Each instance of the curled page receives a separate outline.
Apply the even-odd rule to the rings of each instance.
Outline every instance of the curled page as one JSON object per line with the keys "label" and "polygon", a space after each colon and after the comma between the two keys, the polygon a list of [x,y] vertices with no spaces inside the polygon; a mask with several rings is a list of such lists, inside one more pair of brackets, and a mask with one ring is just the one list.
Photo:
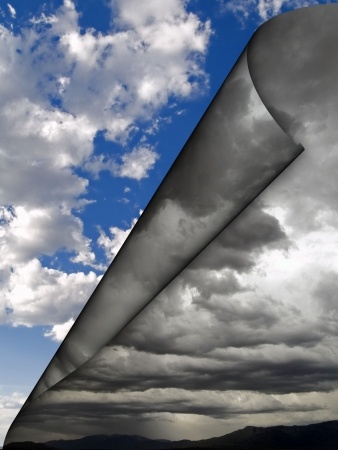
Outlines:
{"label": "curled page", "polygon": [[[306,275],[315,266],[293,263],[293,275],[286,264],[282,270],[270,258],[272,286],[257,272],[258,282],[264,287],[252,289],[254,282],[250,271],[258,264],[255,258],[265,252],[291,252],[293,242],[302,248],[306,228],[300,216],[292,219],[300,210],[308,214],[309,203],[299,204],[299,198],[315,190],[310,181],[320,179],[322,184],[316,201],[325,203],[320,216],[313,215],[312,233],[324,221],[322,232],[335,222],[331,212],[325,222],[323,214],[334,210],[332,178],[322,181],[314,167],[324,166],[322,153],[318,156],[324,138],[331,160],[331,174],[334,166],[336,141],[338,59],[336,55],[338,4],[305,8],[279,16],[263,25],[255,34],[189,139],[182,151],[26,402],[7,434],[5,448],[20,448],[20,441],[46,442],[50,448],[61,448],[56,439],[71,439],[104,434],[157,435],[156,424],[163,430],[168,414],[226,416],[226,409],[217,396],[205,396],[205,392],[247,391],[280,394],[287,391],[287,382],[278,382],[271,366],[262,364],[261,372],[249,372],[250,365],[236,364],[243,348],[261,346],[257,358],[271,345],[297,345],[296,336],[282,332],[278,314],[283,310],[283,301],[276,297],[279,292],[286,298],[292,290],[297,299],[295,276],[301,275],[298,281],[302,299],[307,288],[314,293],[319,286],[310,284]],[[72,441],[65,448],[128,448],[126,441],[106,445]],[[130,448],[179,448],[177,443],[146,442]],[[297,328],[298,306],[293,304],[285,318]],[[288,170],[283,172],[303,151],[300,141],[307,150]],[[308,389],[313,390],[320,385],[311,378]],[[176,429],[182,429],[184,421],[177,420]],[[253,358],[247,350],[247,362]],[[243,327],[250,320],[251,329]],[[169,427],[175,435],[175,424]],[[327,382],[324,389],[333,389]],[[304,251],[304,260],[310,256]],[[278,177],[277,181],[264,191]]]}
{"label": "curled page", "polygon": [[266,110],[260,100],[251,81],[247,65],[247,54],[245,50],[235,67],[219,91],[121,249],[29,397],[24,407],[48,389],[63,379],[91,358],[116,335],[171,281],[253,200],[303,151],[303,147],[289,138]]}

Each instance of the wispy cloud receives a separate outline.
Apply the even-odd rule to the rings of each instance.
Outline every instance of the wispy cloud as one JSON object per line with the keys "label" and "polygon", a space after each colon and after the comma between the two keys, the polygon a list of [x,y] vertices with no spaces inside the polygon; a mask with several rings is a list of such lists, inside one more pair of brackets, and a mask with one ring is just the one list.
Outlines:
{"label": "wispy cloud", "polygon": [[244,25],[246,20],[254,14],[258,16],[261,21],[265,21],[281,13],[284,8],[293,9],[324,3],[322,2],[314,0],[219,0],[221,10],[224,12],[232,13],[241,20]]}
{"label": "wispy cloud", "polygon": [[[127,238],[130,233],[136,224],[138,219],[134,218],[132,221],[130,228],[123,229],[116,227],[111,227],[109,230],[111,237],[107,236],[103,230],[100,230],[100,235],[98,239],[98,245],[103,248],[106,256],[107,262],[110,263],[115,257]],[[140,215],[142,212],[140,210]]]}
{"label": "wispy cloud", "polygon": [[109,171],[113,176],[138,180],[148,177],[148,173],[154,166],[159,157],[159,155],[148,145],[140,145],[132,150],[130,153],[125,153],[120,158],[119,162],[117,158],[105,157],[104,155],[94,156],[87,161],[84,166],[86,170],[93,174],[94,178],[98,178],[100,172],[105,171]]}
{"label": "wispy cloud", "polygon": [[16,18],[16,11],[15,9],[11,4],[7,3],[7,6],[11,16],[13,19]]}

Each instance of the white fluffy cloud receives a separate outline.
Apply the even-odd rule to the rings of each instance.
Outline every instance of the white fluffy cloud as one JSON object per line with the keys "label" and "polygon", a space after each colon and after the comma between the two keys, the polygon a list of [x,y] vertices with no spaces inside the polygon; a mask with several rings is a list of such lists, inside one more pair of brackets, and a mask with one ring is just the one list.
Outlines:
{"label": "white fluffy cloud", "polygon": [[[9,265],[13,266],[17,263],[21,263],[30,261],[38,255],[43,254],[51,256],[60,248],[68,249],[70,251],[76,251],[78,260],[81,256],[81,262],[84,264],[91,264],[95,258],[94,254],[90,250],[90,241],[83,236],[83,222],[68,211],[61,211],[57,208],[52,206],[48,208],[29,208],[22,206],[16,207],[4,207],[0,208],[0,212],[4,218],[0,223],[0,245],[1,253],[7,255],[6,259],[0,263],[0,268],[4,268]],[[67,230],[67,234],[64,236],[61,230]]]}
{"label": "white fluffy cloud", "polygon": [[[98,239],[98,245],[103,248],[106,256],[106,258],[109,263],[113,260],[125,241],[137,222],[138,219],[134,218],[132,221],[130,228],[126,229],[125,230],[117,227],[111,227],[109,230],[111,234],[111,237],[107,236],[102,229],[100,231],[100,236]],[[143,213],[140,209],[140,215]]]}
{"label": "white fluffy cloud", "polygon": [[91,271],[87,275],[82,272],[67,274],[59,270],[43,267],[37,259],[33,259],[26,263],[16,265],[14,270],[2,270],[2,276],[5,281],[1,289],[1,309],[3,313],[2,322],[11,323],[16,326],[21,325],[31,326],[44,324],[52,326],[62,324],[70,320],[70,318],[75,319],[101,278]]}
{"label": "white fluffy cloud", "polygon": [[[148,176],[159,156],[143,137],[142,143],[128,149],[128,135],[134,130],[142,130],[142,123],[154,119],[153,115],[173,97],[188,97],[208,81],[202,65],[211,31],[209,22],[202,23],[197,16],[187,12],[184,0],[170,0],[160,7],[157,2],[111,1],[112,29],[104,34],[91,29],[81,30],[79,23],[79,13],[71,0],[64,0],[63,5],[51,14],[44,13],[30,20],[30,24],[17,33],[0,24],[0,93],[2,101],[0,116],[1,197],[0,224],[0,250],[6,257],[1,263],[2,323],[33,325],[49,325],[53,327],[46,335],[57,340],[78,313],[100,278],[93,273],[68,273],[44,267],[39,260],[41,255],[53,256],[60,250],[65,250],[73,262],[101,269],[76,211],[91,201],[85,199],[90,180],[78,175],[75,168],[84,168],[95,177],[103,170],[109,170],[113,176],[140,180]],[[94,139],[98,131],[104,131],[106,139],[120,141],[125,145],[124,152],[117,158],[113,155],[93,157]],[[100,242],[110,260],[116,253],[129,232],[112,227],[113,239],[101,234]],[[9,12],[14,19],[17,11],[8,3]]]}
{"label": "white fluffy cloud", "polygon": [[[134,127],[136,119],[150,118],[155,109],[165,104],[171,96],[187,97],[199,86],[201,81],[206,82],[206,76],[201,67],[199,58],[205,54],[210,34],[210,22],[202,23],[195,14],[187,14],[184,2],[180,0],[169,0],[164,8],[159,8],[155,1],[147,3],[113,1],[114,31],[105,35],[88,30],[83,35],[78,26],[78,16],[72,1],[65,2],[51,24],[51,19],[45,18],[52,26],[44,31],[47,43],[41,46],[45,47],[54,36],[60,35],[57,51],[58,60],[44,49],[40,49],[47,58],[47,65],[56,64],[57,74],[53,80],[43,81],[49,90],[60,98],[65,109],[75,114],[85,114],[96,128],[106,130],[107,139],[125,138]],[[192,74],[198,81],[191,81]]]}
{"label": "white fluffy cloud", "polygon": [[51,329],[51,330],[46,332],[45,335],[47,337],[51,337],[54,341],[58,342],[62,342],[66,336],[70,329],[74,323],[74,319],[71,319],[66,322],[62,324],[54,325]]}
{"label": "white fluffy cloud", "polygon": [[150,149],[146,147],[139,147],[134,150],[130,153],[122,156],[122,163],[118,170],[119,176],[124,177],[132,178],[138,180],[147,177],[147,173],[149,169],[153,168],[158,156],[155,152]]}
{"label": "white fluffy cloud", "polygon": [[149,145],[144,145],[135,148],[129,153],[122,155],[120,163],[113,159],[105,157],[104,155],[94,156],[88,161],[86,162],[85,166],[86,170],[90,172],[97,178],[100,172],[106,170],[110,172],[114,176],[116,176],[138,180],[148,177],[148,172],[153,168],[156,161],[158,160],[159,156]]}

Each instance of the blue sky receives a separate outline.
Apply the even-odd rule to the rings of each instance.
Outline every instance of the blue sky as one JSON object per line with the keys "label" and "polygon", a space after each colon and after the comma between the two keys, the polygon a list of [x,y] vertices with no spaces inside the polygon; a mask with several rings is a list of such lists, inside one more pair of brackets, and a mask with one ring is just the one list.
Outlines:
{"label": "blue sky", "polygon": [[141,3],[133,0],[48,1],[0,2],[0,94],[3,100],[0,121],[0,273],[0,354],[2,365],[0,376],[0,445],[10,424],[92,292],[194,128],[256,28],[272,16],[302,6],[333,2],[266,0],[192,0],[188,1],[170,0],[164,3],[154,0]]}

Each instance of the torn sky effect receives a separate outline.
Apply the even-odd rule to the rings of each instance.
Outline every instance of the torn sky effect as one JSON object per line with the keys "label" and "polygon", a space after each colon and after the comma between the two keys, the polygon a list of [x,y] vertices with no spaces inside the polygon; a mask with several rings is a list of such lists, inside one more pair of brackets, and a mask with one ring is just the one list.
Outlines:
{"label": "torn sky effect", "polygon": [[[298,184],[293,187],[298,193],[303,191],[303,196],[289,196],[292,191],[291,181],[277,181],[280,191],[270,188],[267,192],[249,218],[268,231],[262,235],[247,235],[239,224],[237,229],[238,241],[231,239],[231,245],[224,237],[225,243],[218,245],[212,255],[207,256],[208,264],[202,261],[198,264],[205,270],[188,269],[197,276],[182,274],[183,278],[173,290],[173,296],[178,300],[177,310],[172,312],[172,323],[177,322],[177,316],[182,313],[182,322],[184,316],[181,310],[185,308],[190,313],[196,309],[205,311],[205,320],[221,339],[226,331],[215,326],[219,318],[226,316],[234,327],[227,330],[230,350],[240,348],[241,352],[235,351],[231,353],[234,364],[234,374],[250,372],[266,373],[271,376],[271,387],[268,382],[265,390],[259,384],[259,380],[243,380],[238,376],[238,384],[232,385],[229,380],[227,397],[220,405],[213,401],[215,393],[202,384],[196,378],[195,385],[201,391],[197,396],[183,385],[169,382],[171,366],[181,371],[183,380],[185,372],[192,373],[194,368],[198,374],[206,370],[201,362],[205,355],[209,355],[206,361],[210,361],[210,352],[213,357],[212,363],[231,359],[228,355],[213,354],[217,348],[217,341],[209,345],[205,339],[205,348],[197,361],[190,361],[190,353],[195,354],[194,347],[199,343],[197,336],[201,328],[192,322],[191,327],[184,331],[191,339],[184,339],[186,346],[182,344],[182,326],[175,332],[173,324],[167,331],[160,319],[161,315],[158,311],[158,333],[153,332],[158,339],[151,339],[148,335],[149,347],[140,338],[140,334],[147,336],[145,317],[142,334],[132,330],[122,343],[128,350],[126,355],[118,345],[116,353],[126,362],[134,351],[133,360],[140,360],[139,367],[134,368],[129,377],[138,379],[140,384],[137,388],[142,392],[142,371],[160,364],[159,348],[164,345],[164,339],[160,332],[172,336],[173,346],[168,353],[173,358],[167,362],[169,374],[161,374],[166,381],[154,381],[155,391],[148,391],[148,397],[132,394],[131,398],[137,398],[136,409],[140,411],[153,404],[154,414],[150,419],[145,413],[144,419],[143,434],[150,435],[154,417],[163,421],[163,430],[170,434],[181,430],[182,437],[191,437],[183,433],[188,428],[194,433],[205,433],[208,428],[210,435],[220,434],[256,420],[255,424],[264,423],[285,422],[287,416],[298,422],[324,419],[334,412],[334,396],[325,394],[328,389],[332,389],[336,373],[334,348],[335,308],[334,294],[335,290],[335,256],[333,248],[335,237],[335,184],[329,181],[334,178],[334,144],[335,134],[329,133],[331,120],[333,125],[335,120],[330,103],[326,103],[325,110],[318,110],[316,118],[309,114],[310,107],[304,109],[302,126],[290,131],[305,147],[313,149],[304,165],[310,168],[313,160],[317,158],[319,150],[325,146],[327,152],[320,151],[320,170],[325,170],[327,183],[318,191],[312,182],[313,176],[304,175],[297,179]],[[13,206],[23,195],[25,182],[23,177],[22,187],[16,185],[6,201],[3,223],[5,231],[9,233],[5,235],[4,243],[12,245],[11,249],[18,247],[18,251],[6,252],[13,258],[8,269],[8,279],[11,283],[11,302],[7,301],[5,320],[15,319],[17,324],[24,323],[34,325],[50,323],[45,318],[50,308],[58,315],[63,315],[63,322],[56,323],[52,326],[60,327],[64,324],[70,324],[83,304],[100,276],[100,262],[93,259],[87,251],[90,242],[82,239],[81,220],[73,219],[72,203],[65,204],[66,209],[58,208],[62,215],[53,215],[52,203],[45,189],[37,189],[35,184],[32,184],[32,191],[26,193],[26,202],[32,201],[34,214],[27,214],[27,207],[23,201],[23,205]],[[27,111],[33,116],[31,127],[25,122],[27,128],[21,127],[6,139],[6,148],[12,148],[12,153],[4,153],[4,162],[8,161],[8,155],[13,155],[14,149],[19,149],[15,139],[24,139],[29,142],[28,136],[32,135],[31,140],[32,145],[43,142],[40,155],[36,154],[32,168],[27,172],[25,162],[21,164],[23,175],[36,177],[41,171],[41,165],[46,163],[56,175],[64,177],[54,184],[57,188],[69,187],[68,198],[73,200],[74,193],[67,180],[73,180],[74,175],[81,182],[77,184],[78,193],[84,192],[85,185],[82,173],[72,173],[69,168],[74,162],[80,166],[83,156],[79,155],[77,161],[75,153],[70,160],[68,153],[56,154],[59,167],[52,158],[49,163],[41,155],[50,155],[52,151],[45,153],[45,141],[50,146],[60,138],[67,142],[64,132],[60,133],[58,126],[64,125],[63,120],[68,117],[67,127],[78,124],[77,119],[69,117],[65,105],[55,111],[60,115],[60,122],[56,120],[59,116],[51,113],[44,116],[42,102],[39,108],[32,108],[29,104],[24,110],[21,98],[17,98],[17,109],[13,108],[16,99],[7,91],[9,105],[3,119],[9,120],[8,115]],[[133,154],[134,149],[119,159],[120,163],[108,158],[97,157],[86,160],[87,168],[91,168],[93,178],[110,173],[123,179],[122,198],[127,198],[128,190],[123,178],[131,174],[132,167],[137,167],[133,180],[141,180],[144,173],[140,168],[141,161],[154,161],[148,166],[155,165],[159,158],[148,156],[152,149],[146,144],[145,149]],[[92,272],[65,271],[48,268],[49,261],[34,259],[34,254],[51,254],[58,248],[75,248],[71,239],[75,239],[79,246],[72,257],[77,264],[87,264],[88,260],[92,262]],[[284,381],[284,387],[279,385],[281,378],[278,363],[273,357],[280,359],[286,377],[296,366],[295,361],[303,361],[297,372],[300,376],[291,384],[292,389],[288,391]],[[179,410],[179,419],[173,421],[173,412],[168,405],[166,412],[156,410],[156,400],[160,398],[163,405],[175,404],[182,398],[192,407]],[[261,308],[268,312],[260,319],[255,316],[255,309],[250,308],[253,291],[259,298],[258,284],[261,290]],[[100,240],[107,245],[107,254],[113,256],[112,250],[118,248],[113,237],[110,241],[108,231],[101,229]],[[11,397],[4,395],[5,413],[22,401],[23,396],[16,394]],[[57,293],[61,286],[64,293],[68,285],[74,286],[69,295],[76,295],[80,291],[83,299],[77,299],[75,304],[69,301],[70,297],[59,297]],[[43,27],[37,32],[42,33],[45,25],[47,33],[53,30],[53,23],[60,27],[60,21],[54,21],[46,14],[44,22],[49,21],[48,26],[44,23],[35,25]],[[83,131],[90,132],[83,121],[76,134],[72,128],[69,135],[75,139],[83,139]],[[40,224],[44,224],[46,240],[37,240],[40,247],[36,248],[31,236],[42,236]],[[322,384],[309,376],[319,364],[322,369],[321,376]],[[87,392],[90,399],[89,404],[100,406],[94,386],[92,392]],[[62,236],[57,232],[65,222],[75,231]],[[33,302],[34,294],[46,299],[45,292],[49,293],[50,302],[45,304]],[[26,235],[16,235],[20,229],[19,217],[31,231]],[[27,65],[26,92],[31,92],[30,80],[34,80],[34,74],[28,73],[31,66]],[[37,289],[32,289],[30,283],[42,274],[43,285]],[[78,387],[67,386],[66,399],[76,409],[76,402],[70,401],[69,391],[74,390],[75,397]],[[76,13],[69,1],[64,7],[65,17]],[[108,401],[107,408],[120,402],[119,397],[112,394]],[[39,83],[41,88],[45,84],[45,89],[53,84],[53,80],[47,77]],[[79,79],[83,79],[84,68],[79,61],[77,65]],[[39,129],[41,134],[36,135],[34,123],[42,123],[47,127]],[[73,150],[77,152],[81,149],[90,153],[90,147],[79,146],[75,143]],[[72,314],[60,308],[63,303],[67,303],[72,309]],[[59,202],[65,193],[52,190]],[[279,298],[275,298],[276,293],[274,289],[278,280],[280,284]],[[312,89],[313,95],[312,102],[318,101],[320,89],[315,97],[316,89]],[[296,387],[296,380],[310,378],[301,386]],[[287,177],[301,166],[298,160],[293,170],[289,169]],[[257,328],[262,330],[258,339],[248,337],[256,333]],[[209,268],[215,268],[220,275],[219,284],[215,282],[216,273]],[[55,337],[58,327],[45,332]],[[205,52],[207,47],[207,28],[204,28]],[[83,375],[84,380],[90,377],[90,367]],[[226,293],[229,304],[225,305],[221,298]],[[107,355],[98,355],[103,366]],[[13,51],[12,55],[12,61],[16,62],[16,56],[20,52]],[[86,200],[77,205],[78,209],[85,208]],[[243,408],[238,407],[238,398],[243,398]],[[194,405],[202,399],[203,406],[199,409]],[[244,331],[236,339],[235,329]],[[152,359],[153,366],[146,363],[148,355]],[[49,207],[41,213],[42,202]],[[125,20],[137,20],[130,17],[125,11]],[[138,158],[138,164],[131,164],[134,156]],[[293,333],[289,333],[290,323],[294,323]],[[8,190],[10,190],[11,178],[7,176]],[[148,107],[153,108],[157,105],[146,101]],[[152,379],[156,376],[148,373],[145,378]],[[309,279],[308,273],[309,267],[314,268]],[[116,237],[123,227],[116,227]],[[202,272],[207,279],[202,286]],[[99,380],[100,390],[106,381]],[[87,137],[89,144],[95,131]],[[63,80],[65,92],[66,93],[67,80]],[[55,233],[52,232],[51,223],[55,224]],[[55,305],[55,297],[60,303],[60,307]],[[240,336],[246,336],[245,342],[241,342]],[[17,162],[22,161],[21,155],[17,155]],[[35,69],[42,63],[37,59]],[[290,372],[287,371],[287,361],[291,361],[289,366]],[[182,304],[178,301],[182,298],[187,300]],[[66,239],[67,243],[62,245],[61,239]],[[83,48],[94,49],[89,44]],[[278,103],[283,114],[283,104]],[[8,135],[10,127],[4,126]],[[125,372],[120,377],[128,379]],[[284,283],[286,274],[289,285]],[[183,353],[179,353],[178,347],[183,348]],[[5,34],[7,45],[10,38]],[[215,375],[215,386],[219,386]],[[39,183],[43,186],[43,180],[39,179]],[[162,321],[167,316],[162,313]],[[129,404],[129,412],[134,409]],[[39,50],[47,52],[42,46]],[[324,100],[328,98],[323,91]],[[287,116],[284,123],[288,126]],[[53,101],[57,104],[57,95]],[[167,396],[163,398],[165,388]],[[144,107],[139,110],[144,114]],[[314,215],[313,204],[317,213]],[[39,231],[34,235],[34,228]],[[290,313],[290,302],[293,306]],[[81,109],[85,105],[77,105]],[[311,135],[310,130],[316,130]],[[37,145],[34,151],[39,151]],[[139,348],[134,342],[139,342]],[[222,364],[219,368],[222,374]],[[119,413],[125,415],[125,410]],[[316,122],[317,128],[312,127]],[[147,351],[146,357],[142,352]],[[296,61],[301,65],[303,61]],[[298,272],[303,275],[297,277]],[[319,257],[319,248],[322,253]],[[162,432],[162,427],[157,428]],[[31,36],[31,42],[35,36]],[[71,104],[71,98],[67,101]],[[20,246],[20,242],[26,245]],[[253,361],[251,367],[249,361]],[[289,415],[293,410],[293,416]],[[302,179],[303,185],[299,184]],[[104,408],[103,402],[100,407]],[[110,112],[105,111],[103,115]],[[214,408],[210,406],[215,403]],[[283,102],[287,100],[283,97]]]}

